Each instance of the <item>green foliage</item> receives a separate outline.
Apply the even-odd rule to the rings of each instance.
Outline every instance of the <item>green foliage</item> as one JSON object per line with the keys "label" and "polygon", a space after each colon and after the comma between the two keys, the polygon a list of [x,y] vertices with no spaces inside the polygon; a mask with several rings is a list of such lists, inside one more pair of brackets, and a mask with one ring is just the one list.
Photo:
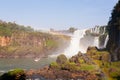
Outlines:
{"label": "green foliage", "polygon": [[60,69],[60,65],[58,63],[54,62],[53,61],[50,65],[50,68],[55,69]]}
{"label": "green foliage", "polygon": [[71,62],[67,61],[66,63],[62,65],[62,69],[72,71],[79,71],[79,68],[81,67],[77,66],[74,62]]}
{"label": "green foliage", "polygon": [[86,62],[82,59],[80,58],[79,58],[78,59],[79,63],[82,64]]}
{"label": "green foliage", "polygon": [[5,22],[0,20],[0,36],[11,36],[13,32],[14,33],[16,31],[22,31],[31,32],[35,30],[30,27],[31,26],[24,27],[26,26],[16,24],[15,22],[11,23],[13,22]]}
{"label": "green foliage", "polygon": [[78,30],[76,28],[72,27],[70,27],[68,31],[72,33],[76,30]]}
{"label": "green foliage", "polygon": [[22,74],[24,73],[24,70],[17,68],[19,69],[15,69],[8,72],[8,75],[11,75]]}
{"label": "green foliage", "polygon": [[80,70],[87,71],[91,71],[96,69],[95,65],[83,64],[81,64]]}
{"label": "green foliage", "polygon": [[120,61],[116,62],[111,62],[111,64],[108,68],[108,72],[109,76],[115,80],[119,80],[120,78],[120,67],[119,69],[120,65]]}
{"label": "green foliage", "polygon": [[25,80],[26,76],[25,75],[24,70],[20,69],[15,69],[10,71],[6,73],[4,73],[1,77],[0,75],[0,80]]}
{"label": "green foliage", "polygon": [[10,29],[6,27],[0,26],[0,36],[11,36],[12,33]]}

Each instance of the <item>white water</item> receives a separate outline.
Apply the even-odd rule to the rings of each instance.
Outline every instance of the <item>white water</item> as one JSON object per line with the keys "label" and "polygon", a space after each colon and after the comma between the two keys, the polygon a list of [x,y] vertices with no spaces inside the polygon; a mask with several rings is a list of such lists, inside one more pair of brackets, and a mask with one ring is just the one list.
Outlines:
{"label": "white water", "polygon": [[[61,54],[64,54],[68,57],[70,57],[77,54],[79,51],[83,53],[86,53],[88,47],[91,46],[96,46],[97,48],[101,48],[99,45],[99,38],[101,34],[102,36],[105,32],[105,27],[102,33],[100,32],[100,28],[98,27],[94,27],[96,28],[91,28],[90,31],[90,33],[100,34],[97,36],[96,35],[94,36],[95,35],[87,36],[85,32],[87,30],[83,29],[85,30],[76,30],[72,36],[71,37],[70,46],[69,44],[68,48],[65,49]],[[102,48],[105,48],[108,40],[108,34],[105,40],[104,44]],[[54,55],[50,55],[50,57],[56,57],[60,54],[53,54]]]}
{"label": "white water", "polygon": [[99,48],[99,37],[95,37],[94,40],[94,44],[90,46],[97,46],[95,47]]}
{"label": "white water", "polygon": [[105,49],[106,47],[107,43],[109,39],[109,35],[107,35],[105,40],[104,47]]}
{"label": "white water", "polygon": [[100,27],[94,27],[96,28],[91,28],[91,33],[94,33],[99,34],[100,30]]}
{"label": "white water", "polygon": [[83,38],[85,34],[85,31],[87,30],[76,30],[71,38],[70,46],[64,51],[64,54],[68,57],[70,57],[78,53],[79,51],[84,52],[84,49],[81,47],[80,46],[81,43],[80,42],[81,38]]}

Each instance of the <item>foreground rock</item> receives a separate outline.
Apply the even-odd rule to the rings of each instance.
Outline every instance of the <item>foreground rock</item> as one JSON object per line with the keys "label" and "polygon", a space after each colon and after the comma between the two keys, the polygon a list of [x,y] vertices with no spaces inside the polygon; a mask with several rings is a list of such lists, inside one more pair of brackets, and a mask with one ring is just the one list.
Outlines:
{"label": "foreground rock", "polygon": [[31,79],[31,76],[36,75],[38,75],[42,77],[43,78],[45,79],[43,80],[55,80],[59,79],[64,80],[72,80],[70,79],[75,80],[98,80],[102,78],[102,74],[101,73],[97,68],[96,65],[91,61],[90,63],[88,57],[84,55],[84,57],[82,53],[78,53],[78,54],[72,57],[71,59],[67,60],[66,61],[66,57],[63,54],[59,56],[58,57],[56,61],[56,62],[51,63],[50,65],[36,71],[37,70],[31,70],[26,72],[27,79]]}
{"label": "foreground rock", "polygon": [[[26,73],[28,77],[26,78],[31,79],[31,76],[36,74],[37,75],[42,76],[40,77],[44,77],[45,80],[57,80],[55,79],[68,80],[72,79],[75,80],[80,80],[78,79],[83,80],[94,80],[92,79],[97,80],[99,79],[97,75],[93,73],[91,73],[87,71],[75,71],[61,70],[46,69],[42,69],[38,70],[36,73],[36,71],[34,72],[30,71]],[[31,74],[32,75],[29,74],[30,72]]]}

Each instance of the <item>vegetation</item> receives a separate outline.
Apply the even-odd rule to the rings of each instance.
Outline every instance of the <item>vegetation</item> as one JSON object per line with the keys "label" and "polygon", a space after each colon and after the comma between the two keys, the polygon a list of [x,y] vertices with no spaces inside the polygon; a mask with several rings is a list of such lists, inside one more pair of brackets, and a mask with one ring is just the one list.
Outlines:
{"label": "vegetation", "polygon": [[55,62],[53,62],[50,64],[50,68],[55,69],[60,69],[61,68],[59,64]]}
{"label": "vegetation", "polygon": [[[12,23],[13,22],[8,22],[0,21],[0,54],[4,56],[1,57],[13,57],[15,56],[22,57],[33,54],[35,56],[30,56],[33,57],[40,55],[41,53],[45,53],[43,54],[45,55],[52,52],[53,51],[54,51],[58,48],[62,46],[62,41],[66,39],[66,38],[63,37],[65,36],[59,36],[59,37],[48,33],[44,33],[39,31],[36,31],[29,26],[26,27],[22,25],[19,25],[14,22]],[[4,46],[2,46],[2,44],[7,44]],[[9,39],[9,41],[5,41],[7,40],[8,37]],[[5,39],[2,39],[3,38]]]}
{"label": "vegetation", "polygon": [[24,70],[20,69],[16,69],[12,70],[6,73],[1,76],[0,75],[0,80],[25,80],[25,74]]}
{"label": "vegetation", "polygon": [[76,30],[78,30],[76,28],[72,27],[71,27],[67,30],[71,33],[72,33]]}
{"label": "vegetation", "polygon": [[67,57],[63,54],[62,54],[58,56],[56,62],[59,64],[63,64],[67,62]]}
{"label": "vegetation", "polygon": [[107,29],[109,32],[109,40],[107,45],[107,49],[110,51],[111,55],[112,61],[119,61],[120,59],[120,46],[119,48],[120,44],[120,0],[118,0],[118,3],[117,3],[112,11],[110,19],[108,23]]}

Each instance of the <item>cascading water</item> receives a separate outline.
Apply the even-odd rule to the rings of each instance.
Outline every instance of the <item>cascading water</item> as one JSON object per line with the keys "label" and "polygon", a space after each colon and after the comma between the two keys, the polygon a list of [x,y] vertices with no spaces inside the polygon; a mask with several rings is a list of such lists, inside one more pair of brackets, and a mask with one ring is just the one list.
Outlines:
{"label": "cascading water", "polygon": [[99,37],[95,37],[94,40],[94,44],[91,46],[97,46],[95,47],[99,48]]}
{"label": "cascading water", "polygon": [[78,53],[79,51],[84,52],[84,48],[83,50],[80,46],[80,42],[81,38],[83,38],[85,34],[85,31],[87,30],[76,30],[71,38],[70,46],[64,51],[64,54],[68,57],[70,57]]}
{"label": "cascading water", "polygon": [[[76,30],[72,36],[71,37],[70,46],[69,44],[68,48],[65,49],[61,54],[64,54],[68,57],[70,57],[78,53],[79,51],[83,53],[87,53],[86,52],[89,46],[96,46],[98,48],[105,48],[108,40],[108,34],[107,37],[104,37],[106,35],[105,32],[105,27],[101,28],[99,27],[95,27],[95,28],[80,30]],[[58,54],[55,54],[50,56],[55,57],[59,55],[60,54]],[[101,41],[100,36],[103,36],[102,40]]]}
{"label": "cascading water", "polygon": [[109,39],[109,35],[107,35],[105,40],[104,47],[105,49],[106,47],[107,43]]}

